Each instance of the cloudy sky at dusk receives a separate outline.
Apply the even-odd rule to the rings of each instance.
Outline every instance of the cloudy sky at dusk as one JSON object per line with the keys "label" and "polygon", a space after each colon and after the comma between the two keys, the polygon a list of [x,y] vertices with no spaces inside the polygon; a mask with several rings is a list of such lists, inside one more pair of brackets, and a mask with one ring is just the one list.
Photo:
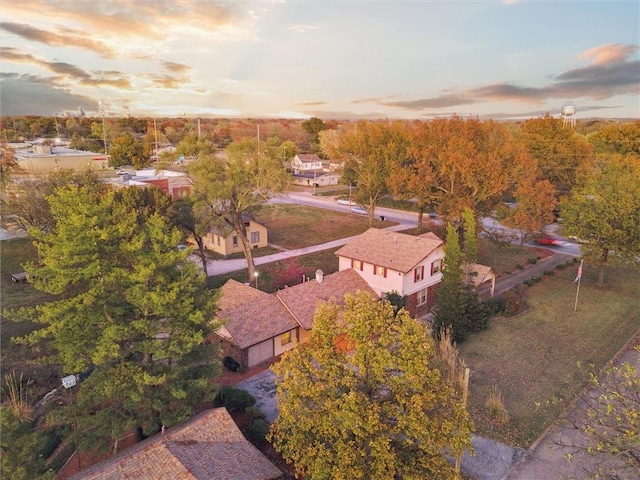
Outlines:
{"label": "cloudy sky at dusk", "polygon": [[578,118],[601,117],[640,118],[640,1],[618,1],[443,1],[254,1],[164,0],[2,0],[0,62],[1,114],[6,115],[32,114],[52,115],[81,108],[94,115],[102,99],[112,115],[259,117],[298,118],[431,118],[455,113],[490,118],[528,118],[550,113],[558,116],[562,104],[573,103],[578,106]]}

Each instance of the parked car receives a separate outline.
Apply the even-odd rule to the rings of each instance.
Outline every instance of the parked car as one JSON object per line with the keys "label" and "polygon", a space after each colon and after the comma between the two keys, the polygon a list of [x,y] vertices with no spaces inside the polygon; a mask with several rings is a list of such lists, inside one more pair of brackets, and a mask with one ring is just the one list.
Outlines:
{"label": "parked car", "polygon": [[351,212],[358,214],[364,215],[368,215],[368,211],[364,207],[359,205],[356,205],[351,207]]}
{"label": "parked car", "polygon": [[357,204],[356,203],[350,200],[346,199],[338,199],[337,202],[338,204],[343,205],[353,206]]}
{"label": "parked car", "polygon": [[223,360],[223,363],[224,367],[233,372],[237,372],[241,370],[241,365],[235,360],[231,357],[229,356],[225,356]]}

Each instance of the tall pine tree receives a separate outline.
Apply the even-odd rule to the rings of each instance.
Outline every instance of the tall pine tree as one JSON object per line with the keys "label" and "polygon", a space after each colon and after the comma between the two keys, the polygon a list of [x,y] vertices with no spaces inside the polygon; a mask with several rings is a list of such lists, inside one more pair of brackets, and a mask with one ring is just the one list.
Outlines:
{"label": "tall pine tree", "polygon": [[454,340],[459,341],[461,332],[459,323],[463,317],[465,307],[463,283],[463,273],[462,268],[463,258],[458,239],[458,234],[455,228],[448,223],[445,250],[444,266],[441,281],[438,290],[438,295],[437,304],[435,310],[435,320],[434,324],[436,333],[440,331],[443,327],[452,326],[453,332]]}
{"label": "tall pine tree", "polygon": [[163,203],[146,195],[130,195],[112,191],[100,195],[85,187],[70,186],[58,190],[48,199],[56,226],[49,234],[32,229],[39,255],[39,263],[24,266],[37,289],[57,295],[57,300],[15,314],[42,324],[42,328],[21,339],[23,343],[34,346],[46,341],[55,354],[49,361],[60,363],[65,374],[85,374],[77,390],[78,433],[82,444],[109,446],[109,441],[134,427],[141,427],[145,434],[186,419],[200,403],[211,399],[215,391],[210,379],[218,373],[218,361],[205,340],[214,326],[211,322],[214,306],[213,293],[204,287],[204,278],[194,263],[187,259],[187,253],[176,249],[182,235],[157,211],[164,209]]}

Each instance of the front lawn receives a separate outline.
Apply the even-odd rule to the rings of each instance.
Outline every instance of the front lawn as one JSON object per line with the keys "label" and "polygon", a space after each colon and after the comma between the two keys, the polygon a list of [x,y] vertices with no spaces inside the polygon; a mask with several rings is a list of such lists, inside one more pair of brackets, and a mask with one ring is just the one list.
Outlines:
{"label": "front lawn", "polygon": [[[573,312],[576,290],[575,269],[564,270],[529,289],[528,310],[513,318],[493,318],[488,330],[473,335],[458,347],[471,370],[469,405],[479,434],[497,439],[512,445],[527,447],[555,420],[582,389],[591,369],[600,370],[640,328],[640,277],[637,271],[619,269],[608,272],[606,288],[595,287],[597,271],[585,264],[581,286],[577,312]],[[505,407],[510,417],[508,424],[499,426],[486,415],[485,403],[494,385],[500,390]]]}
{"label": "front lawn", "polygon": [[[323,243],[338,239],[360,234],[369,228],[368,217],[361,215],[351,214],[317,208],[291,204],[264,205],[255,215],[256,220],[268,227],[269,243],[288,249],[295,249]],[[375,218],[373,226],[377,228],[382,228],[396,224],[392,222],[383,222]]]}

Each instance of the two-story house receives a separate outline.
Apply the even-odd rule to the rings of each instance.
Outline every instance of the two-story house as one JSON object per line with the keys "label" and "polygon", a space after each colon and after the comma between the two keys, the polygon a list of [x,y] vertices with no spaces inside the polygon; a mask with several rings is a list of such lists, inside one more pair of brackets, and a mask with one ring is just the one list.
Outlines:
{"label": "two-story house", "polygon": [[297,154],[291,161],[291,167],[294,173],[294,174],[298,174],[318,172],[319,173],[323,171],[325,167],[325,163],[328,163],[319,158],[316,154]]}
{"label": "two-story house", "polygon": [[443,241],[431,232],[416,236],[395,232],[371,228],[338,250],[336,254],[339,258],[339,270],[354,269],[380,297],[394,291],[406,297],[406,308],[412,316],[420,316],[427,312],[435,302],[437,288],[441,280],[443,261],[445,254]]}

